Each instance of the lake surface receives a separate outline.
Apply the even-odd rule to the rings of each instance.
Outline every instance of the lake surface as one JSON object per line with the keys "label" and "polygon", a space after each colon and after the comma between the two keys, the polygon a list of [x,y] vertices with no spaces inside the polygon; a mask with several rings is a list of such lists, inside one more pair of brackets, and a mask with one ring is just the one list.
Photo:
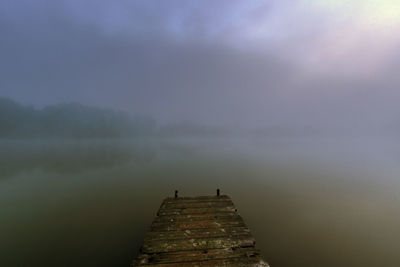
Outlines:
{"label": "lake surface", "polygon": [[311,267],[349,266],[400,267],[400,144],[393,138],[332,138],[174,138],[119,140],[60,140],[0,141],[0,266],[52,266],[128,266],[137,253],[143,239],[164,197],[173,195],[175,188],[183,196],[215,194],[216,188],[231,196],[239,211],[254,235],[265,259],[274,267],[306,266]]}

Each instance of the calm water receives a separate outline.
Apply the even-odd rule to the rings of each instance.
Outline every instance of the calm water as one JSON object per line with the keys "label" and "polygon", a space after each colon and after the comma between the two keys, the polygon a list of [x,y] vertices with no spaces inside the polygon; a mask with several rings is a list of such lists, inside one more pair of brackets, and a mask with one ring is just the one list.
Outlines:
{"label": "calm water", "polygon": [[312,139],[266,139],[221,138],[217,139],[165,139],[62,141],[58,140],[36,141],[0,141],[0,266],[10,267],[17,266],[128,266],[136,255],[143,238],[163,198],[172,195],[175,189],[179,189],[181,195],[201,195],[214,194],[217,187],[231,196],[254,235],[265,258],[274,267],[305,266],[310,267],[341,266],[400,267],[400,182],[400,146],[396,142],[376,138],[354,139],[338,138]]}

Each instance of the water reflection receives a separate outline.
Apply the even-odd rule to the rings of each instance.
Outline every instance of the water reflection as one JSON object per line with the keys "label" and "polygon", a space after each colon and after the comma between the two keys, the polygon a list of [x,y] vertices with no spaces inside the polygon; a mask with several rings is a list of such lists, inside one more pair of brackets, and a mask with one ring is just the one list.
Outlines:
{"label": "water reflection", "polygon": [[[326,150],[329,146],[324,143],[312,148],[309,143],[296,141],[256,145],[236,140],[183,140],[166,139],[162,140],[107,140],[89,141],[3,142],[1,146],[0,215],[0,266],[129,266],[130,261],[135,255],[163,197],[173,194],[176,188],[184,195],[214,194],[217,187],[230,195],[256,238],[258,247],[272,266],[397,266],[400,261],[397,250],[400,239],[400,199],[397,182],[391,178],[399,174],[394,166],[389,173],[376,162],[368,161],[378,171],[372,172],[367,166],[359,168],[367,159],[350,155],[352,148],[342,145],[343,152],[330,155],[341,155],[347,151],[349,158],[356,159],[360,165],[342,159],[333,164],[320,164],[324,159],[329,161],[336,157],[328,157]],[[358,167],[351,170],[347,168],[336,168],[344,162]],[[297,153],[300,157],[287,159]]]}
{"label": "water reflection", "polygon": [[110,168],[117,165],[123,165],[130,161],[141,162],[149,162],[156,156],[156,152],[152,147],[126,141],[114,140],[81,141],[65,140],[52,140],[48,141],[39,140],[35,141],[2,141],[0,155],[0,178],[4,179],[22,172],[27,172],[40,169],[46,172],[73,174],[104,168]]}

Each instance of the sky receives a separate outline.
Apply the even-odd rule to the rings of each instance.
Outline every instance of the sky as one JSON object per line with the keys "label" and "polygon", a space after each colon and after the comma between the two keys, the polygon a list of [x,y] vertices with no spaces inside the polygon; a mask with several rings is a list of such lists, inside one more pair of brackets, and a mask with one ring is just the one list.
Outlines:
{"label": "sky", "polygon": [[40,107],[63,102],[74,102],[122,110],[137,114],[152,116],[161,122],[192,121],[204,124],[260,128],[275,125],[285,125],[355,129],[391,127],[400,126],[400,91],[400,1],[392,0],[216,0],[117,0],[113,1],[99,0],[1,0],[0,5],[0,97],[8,97],[24,104]]}

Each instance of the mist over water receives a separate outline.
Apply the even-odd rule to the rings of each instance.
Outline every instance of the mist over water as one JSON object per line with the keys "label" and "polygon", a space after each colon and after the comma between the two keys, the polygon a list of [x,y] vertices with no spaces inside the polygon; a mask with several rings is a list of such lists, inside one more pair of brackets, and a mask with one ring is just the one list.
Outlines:
{"label": "mist over water", "polygon": [[265,259],[274,267],[366,267],[400,267],[399,245],[400,241],[400,142],[399,98],[400,36],[400,1],[390,0],[252,0],[168,0],[34,0],[0,0],[0,267],[128,266],[135,256],[163,198],[178,190],[182,196],[210,195],[218,188],[231,197],[254,235]]}
{"label": "mist over water", "polygon": [[1,164],[0,203],[1,266],[128,266],[135,256],[163,198],[172,195],[176,188],[182,196],[214,194],[216,187],[231,196],[256,239],[264,257],[273,266],[397,266],[399,261],[396,244],[400,241],[399,184],[397,178],[400,171],[397,163],[400,150],[393,140],[370,139],[288,137],[284,138],[251,138],[226,136],[219,138],[152,138],[81,140],[50,140],[1,141]]}

